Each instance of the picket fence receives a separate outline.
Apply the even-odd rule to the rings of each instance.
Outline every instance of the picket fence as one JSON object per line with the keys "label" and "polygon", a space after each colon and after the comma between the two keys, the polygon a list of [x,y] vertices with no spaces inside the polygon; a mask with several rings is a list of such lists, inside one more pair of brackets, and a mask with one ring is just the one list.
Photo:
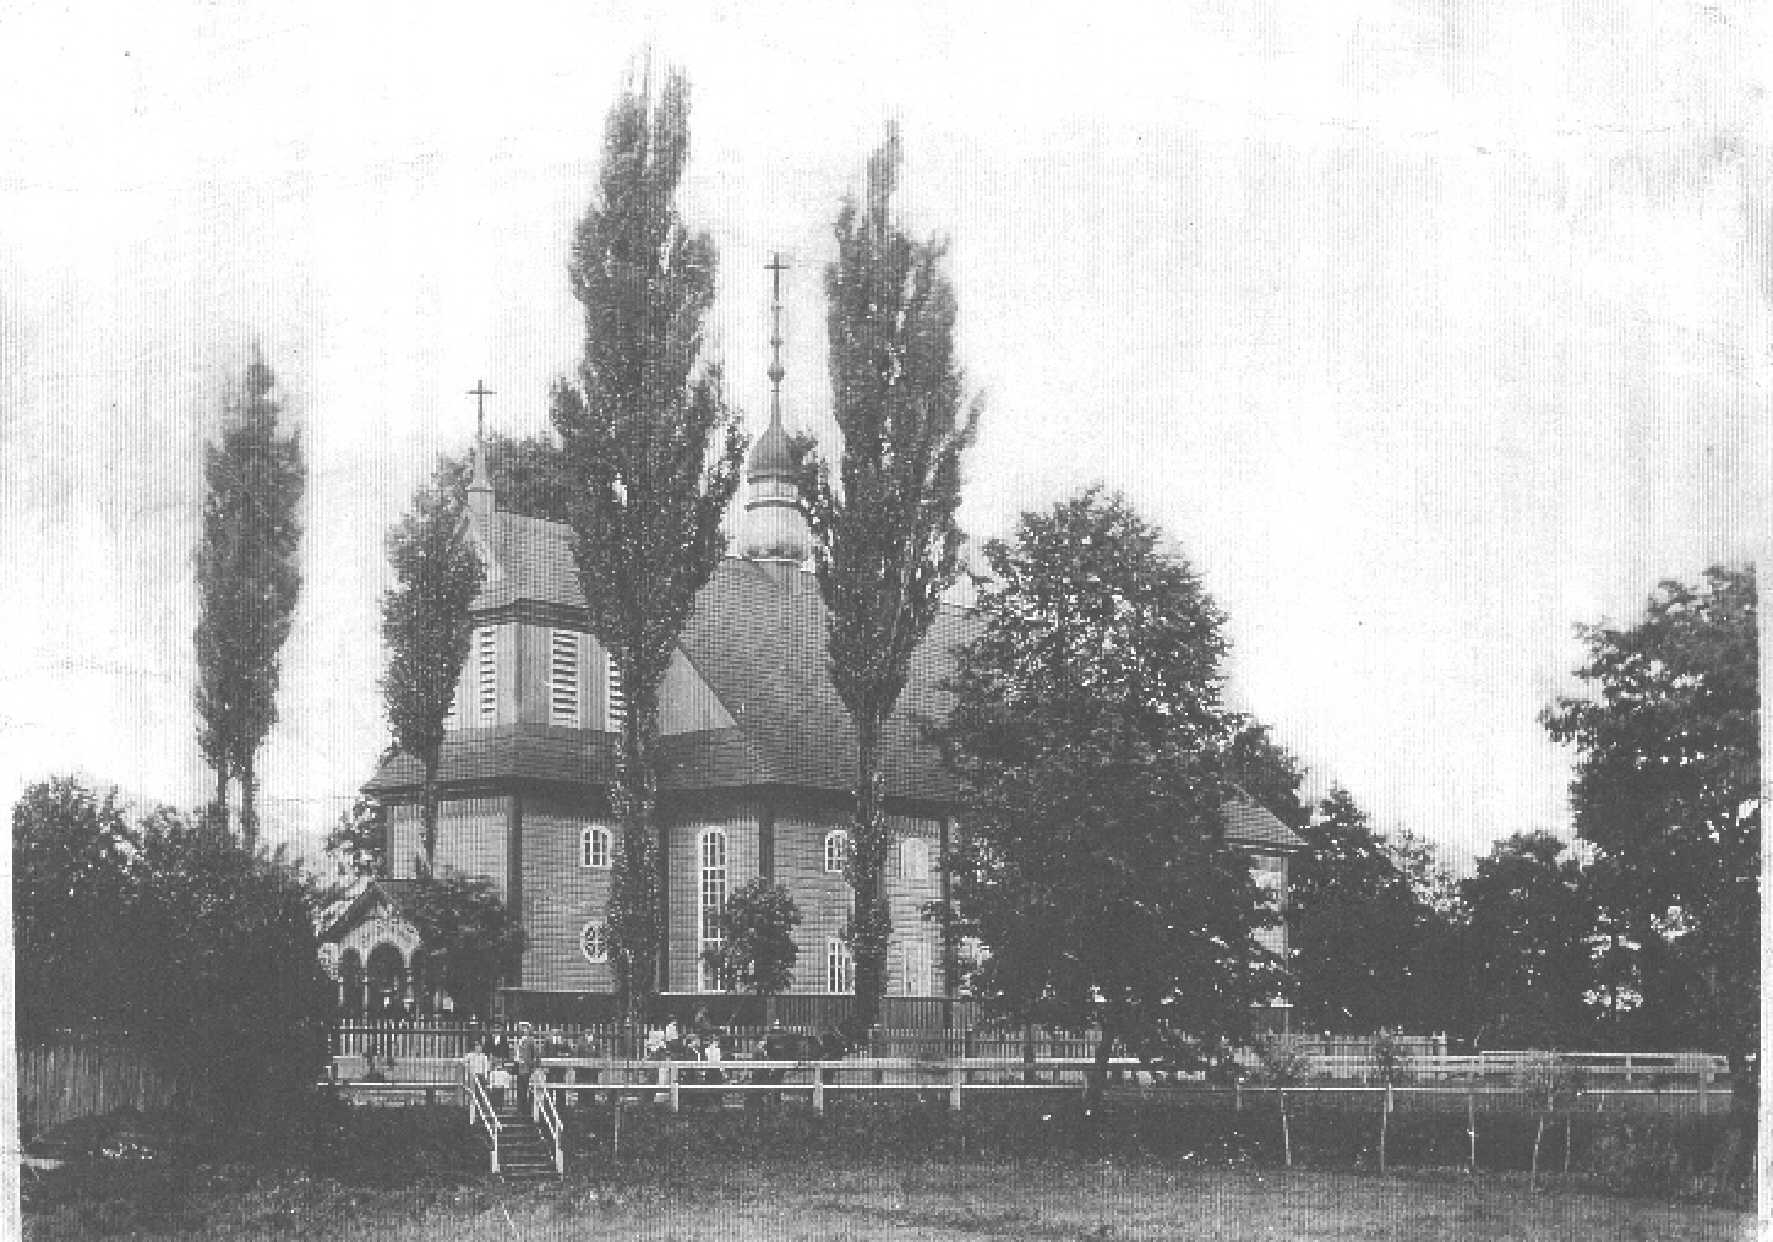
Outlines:
{"label": "picket fence", "polygon": [[[906,1059],[1011,1058],[1030,1059],[1093,1057],[1099,1037],[1095,1032],[1071,1033],[1034,1028],[987,1028],[948,1032],[923,1028],[890,1028],[879,1030],[866,1047],[853,1050],[858,1055]],[[333,1026],[333,1056],[359,1059],[372,1052],[398,1060],[461,1057],[487,1037],[513,1039],[512,1029],[501,1025],[346,1021]],[[599,1053],[638,1056],[637,1033],[611,1024],[557,1024],[545,1029],[576,1049],[587,1035]],[[723,1033],[735,1049],[750,1050],[769,1030],[761,1023],[724,1026]],[[811,1035],[820,1034],[819,1028],[785,1022],[788,1030]]]}

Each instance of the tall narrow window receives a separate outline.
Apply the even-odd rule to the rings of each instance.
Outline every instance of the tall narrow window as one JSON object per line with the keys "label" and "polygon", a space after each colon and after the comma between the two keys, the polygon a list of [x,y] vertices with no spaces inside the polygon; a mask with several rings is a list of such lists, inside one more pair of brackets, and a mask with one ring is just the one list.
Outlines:
{"label": "tall narrow window", "polygon": [[824,842],[824,870],[828,873],[843,873],[848,852],[848,834],[841,830],[834,830],[827,833]]}
{"label": "tall narrow window", "polygon": [[926,942],[909,942],[903,946],[902,965],[902,982],[903,994],[910,996],[926,996],[932,993],[930,948]]}
{"label": "tall narrow window", "polygon": [[699,842],[700,873],[699,933],[698,937],[701,991],[719,991],[719,980],[704,956],[710,951],[719,949],[725,943],[719,922],[724,911],[727,889],[726,835],[723,829],[712,828],[702,831]]}
{"label": "tall narrow window", "polygon": [[607,828],[593,825],[586,827],[582,830],[580,841],[580,867],[606,869],[611,866],[611,834]]}
{"label": "tall narrow window", "polygon": [[606,732],[620,732],[627,713],[627,699],[620,669],[612,653],[605,656],[605,676]]}
{"label": "tall narrow window", "polygon": [[581,635],[569,630],[553,629],[550,638],[549,688],[550,722],[555,725],[571,728],[580,727],[580,655]]}
{"label": "tall narrow window", "polygon": [[833,937],[827,940],[827,991],[834,993],[849,993],[853,991],[853,961],[849,947],[841,937]]}
{"label": "tall narrow window", "polygon": [[495,721],[497,712],[497,673],[495,629],[491,627],[482,627],[476,630],[475,642],[477,677],[477,719],[480,724],[490,724]]}

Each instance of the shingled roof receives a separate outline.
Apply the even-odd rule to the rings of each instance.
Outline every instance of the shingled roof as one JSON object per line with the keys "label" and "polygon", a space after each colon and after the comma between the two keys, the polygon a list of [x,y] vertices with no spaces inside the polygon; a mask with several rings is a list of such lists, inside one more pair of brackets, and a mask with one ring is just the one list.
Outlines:
{"label": "shingled roof", "polygon": [[[777,785],[847,793],[854,785],[855,729],[828,676],[826,610],[812,574],[729,556],[701,593],[679,644],[683,654],[732,716],[734,728],[664,737],[662,786],[678,790]],[[883,736],[885,791],[893,797],[941,802],[957,801],[961,789],[923,733],[920,722],[945,716],[951,699],[940,685],[952,667],[955,649],[976,627],[970,611],[945,604],[912,660],[910,676]],[[524,779],[603,784],[615,778],[614,736],[520,724],[454,735],[443,746],[441,777],[447,783]],[[565,525],[500,512],[494,516],[490,542],[494,563],[473,610],[484,612],[523,602],[583,611],[584,603]],[[1247,799],[1227,806],[1229,836],[1247,845],[1293,848],[1299,839],[1262,807]],[[406,755],[385,764],[369,788],[383,794],[418,785],[420,765]]]}

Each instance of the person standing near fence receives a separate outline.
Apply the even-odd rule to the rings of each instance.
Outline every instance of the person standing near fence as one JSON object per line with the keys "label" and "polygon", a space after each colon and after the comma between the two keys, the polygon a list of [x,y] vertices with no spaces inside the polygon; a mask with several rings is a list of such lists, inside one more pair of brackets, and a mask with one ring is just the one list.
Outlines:
{"label": "person standing near fence", "polygon": [[532,1080],[540,1064],[541,1056],[541,1044],[534,1034],[530,1023],[521,1021],[518,1025],[519,1037],[516,1050],[517,1072],[517,1094],[519,1111],[527,1115],[531,1110],[531,1098]]}
{"label": "person standing near fence", "polygon": [[464,1072],[470,1079],[485,1085],[492,1069],[492,1058],[490,1052],[490,1039],[471,1049],[464,1059]]}

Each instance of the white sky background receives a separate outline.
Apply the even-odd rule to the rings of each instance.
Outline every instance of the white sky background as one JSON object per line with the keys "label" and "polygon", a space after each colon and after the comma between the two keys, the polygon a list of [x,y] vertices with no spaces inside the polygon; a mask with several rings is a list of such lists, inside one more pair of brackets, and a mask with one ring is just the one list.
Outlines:
{"label": "white sky background", "polygon": [[1313,792],[1338,779],[1388,828],[1409,826],[1467,855],[1518,829],[1567,829],[1566,764],[1534,719],[1580,659],[1575,622],[1632,618],[1657,580],[1751,557],[1768,515],[1770,107],[1754,75],[1769,49],[1764,21],[1745,3],[1220,3],[1111,10],[745,3],[661,15],[641,6],[127,6],[0,16],[9,67],[0,82],[0,556],[0,798],[47,774],[77,770],[146,800],[194,805],[210,786],[193,744],[192,572],[203,440],[254,336],[281,378],[310,459],[305,587],[263,770],[270,836],[325,830],[386,740],[377,690],[383,535],[438,452],[468,443],[476,379],[495,388],[488,423],[516,434],[545,427],[548,383],[575,363],[581,324],[563,278],[567,239],[591,192],[605,112],[639,47],[686,67],[696,91],[686,213],[716,236],[724,260],[717,336],[733,398],[757,430],[767,415],[767,257],[790,256],[786,391],[793,421],[819,428],[824,407],[820,279],[835,211],[892,114],[905,128],[911,221],[950,237],[968,374],[989,400],[962,521],[983,537],[1093,481],[1121,489],[1177,539],[1232,617],[1234,695],[1313,765]]}

